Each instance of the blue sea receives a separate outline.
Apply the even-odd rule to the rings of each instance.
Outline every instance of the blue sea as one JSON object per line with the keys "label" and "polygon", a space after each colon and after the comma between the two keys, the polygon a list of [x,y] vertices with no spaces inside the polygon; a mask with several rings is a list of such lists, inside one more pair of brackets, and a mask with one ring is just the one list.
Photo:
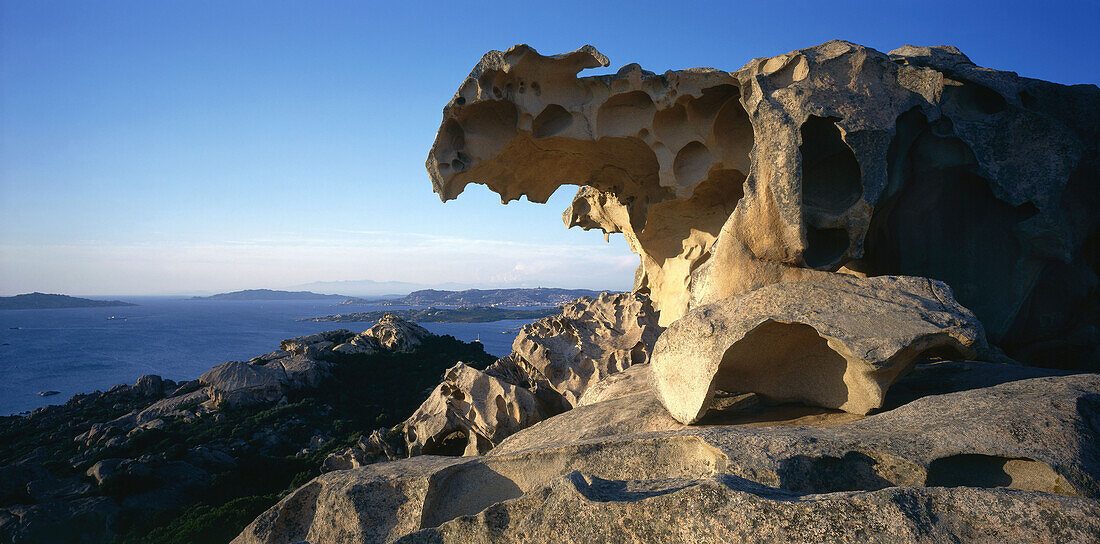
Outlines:
{"label": "blue sea", "polygon": [[[74,394],[107,389],[118,384],[133,384],[140,375],[155,374],[177,381],[194,379],[213,366],[232,360],[245,360],[277,349],[281,340],[328,330],[345,329],[361,332],[374,323],[296,322],[299,318],[382,309],[368,305],[338,306],[331,301],[218,301],[155,297],[131,297],[122,299],[139,306],[123,307],[0,311],[0,415],[15,414],[49,404],[61,404]],[[448,334],[465,341],[480,340],[489,354],[502,357],[510,352],[516,329],[530,320],[505,320],[488,323],[421,323],[435,334]],[[60,391],[56,396],[40,397],[38,391]]]}

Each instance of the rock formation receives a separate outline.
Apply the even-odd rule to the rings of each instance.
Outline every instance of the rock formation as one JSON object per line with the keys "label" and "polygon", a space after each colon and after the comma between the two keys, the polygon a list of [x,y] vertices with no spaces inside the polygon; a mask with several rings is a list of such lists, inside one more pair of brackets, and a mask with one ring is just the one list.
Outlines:
{"label": "rock formation", "polygon": [[609,65],[609,60],[589,45],[564,55],[544,56],[524,45],[485,54],[444,109],[443,121],[426,163],[436,191],[444,201],[457,197],[468,183],[485,184],[506,202],[522,197],[542,203],[562,184],[582,185],[565,217],[566,225],[622,233],[641,260],[634,290],[649,293],[666,326],[693,308],[772,283],[847,273],[916,275],[945,281],[984,324],[991,340],[1022,360],[1053,366],[1100,367],[1095,244],[1100,199],[1097,170],[1100,91],[1093,85],[1062,86],[976,66],[954,47],[903,47],[886,54],[841,40],[773,57],[753,60],[735,72],[700,68],[653,74],[631,63],[613,75],[578,77],[581,70]]}
{"label": "rock formation", "polygon": [[[626,396],[579,407],[513,435],[486,456],[455,458],[425,456],[325,474],[294,492],[256,520],[234,541],[239,544],[286,542],[387,542],[546,541],[770,541],[779,538],[815,540],[826,530],[830,541],[905,541],[970,539],[1087,542],[1100,536],[1100,492],[1097,419],[1100,377],[1091,374],[1063,376],[1053,372],[991,363],[942,363],[922,366],[899,383],[899,392],[909,380],[927,396],[885,413],[838,424],[826,418],[790,426],[752,409],[747,414],[765,417],[755,425],[684,426],[667,417],[657,421],[646,415],[665,413],[644,380],[626,380],[644,387]],[[590,434],[599,427],[607,434]]]}
{"label": "rock formation", "polygon": [[645,295],[625,293],[604,293],[595,298],[583,297],[563,306],[561,314],[542,319],[523,327],[513,343],[513,354],[491,365],[486,371],[513,383],[524,384],[555,412],[572,408],[588,387],[605,377],[622,371],[632,365],[648,362],[655,342],[663,329],[658,325],[658,315]]}
{"label": "rock formation", "polygon": [[418,410],[403,424],[409,454],[470,455],[484,454],[499,443],[503,438],[544,419],[547,415],[541,405],[528,390],[467,366],[459,362],[445,373],[443,382],[435,388]]}
{"label": "rock formation", "polygon": [[[542,319],[524,326],[513,343],[513,353],[492,364],[483,372],[460,363],[447,371],[443,381],[413,415],[402,424],[407,454],[477,455],[486,453],[508,436],[553,415],[572,408],[591,386],[634,365],[647,363],[661,329],[657,324],[657,316],[645,295],[601,293],[598,297],[583,297],[564,305],[560,314]],[[342,462],[334,458],[334,466]]]}
{"label": "rock formation", "polygon": [[682,423],[691,424],[704,415],[716,391],[758,393],[777,402],[798,402],[862,414],[881,406],[889,386],[917,361],[933,355],[969,359],[985,349],[984,329],[971,312],[954,301],[950,289],[942,282],[921,278],[886,276],[862,279],[838,275],[819,280],[774,284],[694,309],[671,325],[657,342],[652,362],[655,389],[671,414]]}
{"label": "rock formation", "polygon": [[415,323],[406,321],[393,314],[386,314],[371,328],[358,334],[343,329],[285,340],[280,345],[281,349],[245,362],[233,361],[222,364],[203,374],[199,380],[205,387],[211,408],[234,407],[276,402],[292,389],[315,386],[327,373],[332,361],[347,355],[366,355],[383,350],[391,352],[406,352],[417,346],[431,333]]}

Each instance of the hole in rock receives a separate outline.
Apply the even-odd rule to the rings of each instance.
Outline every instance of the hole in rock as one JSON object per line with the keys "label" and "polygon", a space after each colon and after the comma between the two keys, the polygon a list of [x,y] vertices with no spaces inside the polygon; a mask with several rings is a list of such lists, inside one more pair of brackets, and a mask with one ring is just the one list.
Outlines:
{"label": "hole in rock", "polygon": [[617,481],[702,478],[726,471],[729,462],[725,454],[696,437],[673,437],[572,446],[531,453],[490,457],[446,468],[431,477],[425,496],[421,527],[433,527],[462,515],[473,515],[496,503],[522,496],[526,492],[544,487],[574,471],[579,471],[591,477]]}
{"label": "hole in rock", "polygon": [[689,187],[697,184],[705,178],[714,160],[706,146],[696,140],[684,146],[677,154],[673,164],[673,170],[678,185],[682,187]]}
{"label": "hole in rock", "polygon": [[532,129],[532,133],[535,138],[540,138],[558,135],[568,129],[572,123],[572,115],[560,105],[556,104],[550,104],[543,109],[533,121]]}
{"label": "hole in rock", "polygon": [[780,488],[803,493],[829,493],[842,491],[875,490],[890,487],[893,483],[879,475],[876,469],[877,461],[864,453],[849,451],[841,457],[796,455],[781,461],[777,474],[780,479]]}
{"label": "hole in rock", "polygon": [[934,460],[929,466],[925,485],[931,487],[973,487],[994,488],[999,487],[1076,496],[1079,494],[1069,482],[1059,475],[1047,464],[1027,458],[1019,458],[974,454],[960,454]]}
{"label": "hole in rock", "polygon": [[618,137],[633,136],[640,130],[649,126],[655,112],[655,107],[652,100],[648,94],[642,91],[633,91],[612,96],[598,108],[596,125],[598,137]]}
{"label": "hole in rock", "polygon": [[439,137],[436,147],[436,159],[442,161],[447,161],[451,155],[465,148],[465,141],[464,132],[458,122],[453,119],[448,119],[444,124]]}
{"label": "hole in rock", "polygon": [[848,389],[843,379],[847,364],[846,360],[827,345],[827,341],[808,325],[800,323],[787,323],[769,320],[754,328],[726,351],[714,378],[714,389],[729,392],[754,392],[777,402],[806,401],[817,405],[840,406],[848,400]]}
{"label": "hole in rock", "polygon": [[695,136],[687,120],[686,110],[682,104],[677,103],[670,107],[656,112],[653,118],[653,131],[661,141],[674,146],[690,140]]}
{"label": "hole in rock", "polygon": [[458,456],[463,455],[469,442],[467,433],[462,430],[455,430],[447,435],[437,443],[427,442],[422,449],[422,454],[427,455]]}
{"label": "hole in rock", "polygon": [[717,151],[723,164],[728,168],[736,169],[748,173],[750,162],[750,154],[754,144],[754,130],[748,116],[737,97],[735,96],[726,101],[717,114],[712,129],[717,146]]}
{"label": "hole in rock", "polygon": [[916,108],[899,116],[895,136],[887,152],[889,182],[886,190],[874,210],[864,245],[865,253],[859,266],[870,275],[901,274],[929,277],[947,282],[960,303],[975,312],[995,343],[1013,316],[1013,277],[1022,249],[1015,233],[1016,225],[1035,214],[1038,210],[1030,203],[1017,207],[1000,200],[994,195],[989,182],[972,171],[977,163],[969,147],[957,137],[937,135],[922,113]]}
{"label": "hole in rock", "polygon": [[726,84],[702,89],[702,95],[687,102],[687,117],[697,132],[704,134],[710,129],[718,112],[731,99],[736,100],[740,95],[739,89],[733,85]]}
{"label": "hole in rock", "polygon": [[838,263],[847,250],[849,243],[849,234],[844,228],[817,228],[807,225],[806,228],[807,246],[802,259],[809,268],[826,268]]}
{"label": "hole in rock", "polygon": [[997,92],[985,86],[971,82],[961,82],[950,80],[945,80],[944,91],[944,100],[950,104],[960,114],[974,114],[991,115],[1004,110],[1008,106],[1005,98]]}
{"label": "hole in rock", "polygon": [[802,159],[802,199],[803,205],[835,214],[844,212],[859,199],[863,191],[860,167],[850,147],[843,141],[839,128],[836,124],[839,118],[810,116],[800,129],[802,143],[799,148]]}

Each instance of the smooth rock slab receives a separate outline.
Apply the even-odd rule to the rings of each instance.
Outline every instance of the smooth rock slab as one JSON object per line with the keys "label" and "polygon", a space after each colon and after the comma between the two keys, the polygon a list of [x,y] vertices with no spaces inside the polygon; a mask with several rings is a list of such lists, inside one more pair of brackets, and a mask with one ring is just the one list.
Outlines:
{"label": "smooth rock slab", "polygon": [[536,543],[653,542],[666,543],[885,542],[1023,542],[1042,543],[1095,542],[1100,536],[1100,504],[1090,500],[996,489],[899,487],[870,492],[850,492],[820,495],[804,495],[779,492],[733,476],[722,475],[693,481],[669,480],[654,483],[608,481],[573,471],[542,492],[492,506],[476,516],[461,517],[396,541],[402,543],[499,542]]}
{"label": "smooth rock slab", "polygon": [[657,341],[651,364],[655,390],[664,405],[677,420],[690,425],[703,416],[717,391],[757,393],[779,402],[798,402],[860,414],[881,406],[888,387],[918,359],[936,354],[968,359],[987,349],[984,331],[974,314],[955,301],[949,287],[940,281],[895,275],[869,278],[835,275],[816,281],[778,283],[693,310],[670,326]]}
{"label": "smooth rock slab", "polygon": [[[836,426],[682,426],[665,415],[670,430],[651,432],[612,423],[642,418],[661,406],[648,390],[577,408],[515,434],[485,457],[422,456],[324,474],[295,491],[252,522],[234,542],[238,544],[308,542],[342,543],[389,542],[408,537],[412,542],[605,542],[816,541],[953,542],[1090,542],[1097,533],[1100,461],[1097,457],[1100,415],[1100,376],[1087,374],[1014,380],[996,368],[1025,369],[988,363],[945,363],[969,382],[948,384],[947,390],[970,387],[977,389],[927,396],[891,411]],[[585,424],[607,422],[599,432],[585,432]]]}

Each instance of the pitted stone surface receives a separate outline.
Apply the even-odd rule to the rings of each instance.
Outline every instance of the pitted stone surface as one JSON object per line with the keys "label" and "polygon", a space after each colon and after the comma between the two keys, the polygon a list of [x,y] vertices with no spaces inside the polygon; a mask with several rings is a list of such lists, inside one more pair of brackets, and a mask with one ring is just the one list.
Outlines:
{"label": "pitted stone surface", "polygon": [[1054,366],[1100,368],[1100,324],[1096,323],[1097,274],[1088,241],[1097,237],[1099,92],[1095,85],[1058,85],[976,66],[953,46],[903,47],[888,54],[847,42],[835,41],[773,57],[755,59],[733,72],[702,67],[656,74],[630,64],[612,75],[577,77],[583,69],[610,65],[591,45],[565,55],[544,56],[524,45],[485,54],[444,109],[442,124],[426,164],[436,191],[445,200],[456,198],[469,183],[485,184],[506,202],[522,197],[542,203],[562,184],[582,186],[564,217],[567,225],[622,234],[641,259],[634,290],[648,293],[666,326],[691,309],[772,283],[810,279],[838,272],[914,275],[944,280],[985,325],[992,340],[1018,359]]}

